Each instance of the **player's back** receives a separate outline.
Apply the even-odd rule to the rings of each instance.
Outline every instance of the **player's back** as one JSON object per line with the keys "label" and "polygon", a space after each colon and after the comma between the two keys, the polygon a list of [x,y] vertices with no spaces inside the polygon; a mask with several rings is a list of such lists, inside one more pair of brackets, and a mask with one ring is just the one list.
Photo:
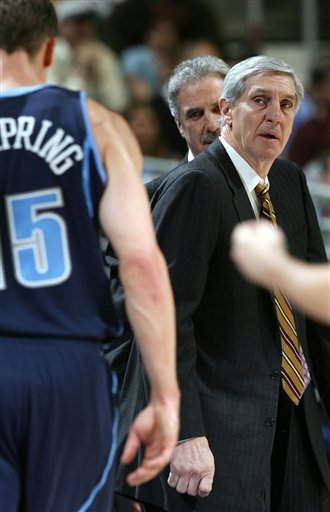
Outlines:
{"label": "player's back", "polygon": [[106,174],[100,162],[89,124],[84,95],[46,84],[41,86],[10,90],[1,93],[0,104],[0,180],[1,206],[0,299],[0,334],[6,336],[57,337],[101,340],[112,336],[117,328],[113,306],[110,298],[108,280],[104,271],[99,244],[98,206],[105,185]]}

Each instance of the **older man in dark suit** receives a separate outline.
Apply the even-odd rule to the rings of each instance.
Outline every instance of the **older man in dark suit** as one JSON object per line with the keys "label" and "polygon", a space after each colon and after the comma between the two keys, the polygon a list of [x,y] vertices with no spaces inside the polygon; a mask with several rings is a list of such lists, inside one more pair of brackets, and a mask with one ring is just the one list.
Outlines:
{"label": "older man in dark suit", "polygon": [[[183,61],[175,68],[170,78],[168,86],[168,104],[175,123],[181,135],[187,143],[187,152],[180,165],[190,161],[201,152],[206,150],[209,146],[220,134],[220,111],[219,102],[224,78],[230,67],[221,59],[212,55],[204,55]],[[119,346],[108,354],[108,359],[116,367],[120,381],[125,370],[131,348],[132,334],[126,321],[127,329],[119,341]],[[109,244],[107,251],[107,260],[110,267],[111,289],[117,299],[117,306],[123,316],[125,316],[124,307],[124,296],[118,273],[118,260]],[[161,183],[167,177],[165,173],[146,183],[146,188],[150,200]],[[130,369],[136,367],[131,360]]]}
{"label": "older man in dark suit", "polygon": [[[176,302],[178,339],[177,358],[182,397],[180,442],[177,446],[169,469],[153,482],[136,489],[136,495],[171,512],[324,512],[329,510],[330,472],[322,436],[320,414],[314,390],[316,386],[330,412],[330,340],[326,327],[305,319],[288,305],[282,306],[282,298],[246,282],[235,268],[229,257],[230,239],[234,226],[245,220],[259,218],[265,193],[271,218],[281,226],[287,237],[290,251],[295,257],[309,261],[325,261],[326,257],[316,215],[303,173],[295,164],[277,159],[289,138],[295,113],[303,96],[303,87],[292,68],[279,59],[258,56],[239,63],[231,69],[225,79],[220,106],[224,125],[220,138],[190,163],[171,172],[158,188],[152,199],[153,218],[159,242],[168,262]],[[147,382],[141,371],[134,385],[137,399],[126,408],[141,407],[148,393]],[[292,332],[297,334],[293,343],[277,313],[281,309],[290,320]],[[290,342],[297,357],[293,363],[285,348]]]}
{"label": "older man in dark suit", "polygon": [[[220,58],[206,55],[183,61],[175,68],[169,80],[168,89],[168,105],[178,130],[187,143],[188,151],[181,164],[190,161],[196,156],[207,149],[212,142],[220,135],[220,111],[219,102],[224,78],[229,70],[229,66]],[[146,187],[150,199],[166,175],[165,173],[147,183]]]}

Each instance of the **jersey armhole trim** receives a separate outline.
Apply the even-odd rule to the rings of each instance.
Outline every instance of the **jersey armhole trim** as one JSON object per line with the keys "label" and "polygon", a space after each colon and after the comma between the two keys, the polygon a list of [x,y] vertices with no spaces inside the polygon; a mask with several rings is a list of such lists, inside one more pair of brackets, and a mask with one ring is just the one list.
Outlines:
{"label": "jersey armhole trim", "polygon": [[85,125],[87,134],[88,142],[87,146],[90,148],[93,153],[95,160],[97,170],[100,177],[103,183],[106,183],[107,179],[107,174],[101,161],[99,153],[90,124],[87,108],[87,96],[84,91],[80,91],[80,101],[82,110],[83,118]]}

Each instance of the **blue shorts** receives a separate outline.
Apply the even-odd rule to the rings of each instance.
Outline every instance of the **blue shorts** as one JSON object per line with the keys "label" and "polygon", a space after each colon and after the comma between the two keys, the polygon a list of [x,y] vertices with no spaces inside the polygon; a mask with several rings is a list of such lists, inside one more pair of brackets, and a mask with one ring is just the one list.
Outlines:
{"label": "blue shorts", "polygon": [[0,512],[63,512],[84,511],[110,512],[112,505],[118,412],[116,402],[116,384],[101,353],[101,347],[95,342],[40,339],[41,340],[8,338],[0,337]]}

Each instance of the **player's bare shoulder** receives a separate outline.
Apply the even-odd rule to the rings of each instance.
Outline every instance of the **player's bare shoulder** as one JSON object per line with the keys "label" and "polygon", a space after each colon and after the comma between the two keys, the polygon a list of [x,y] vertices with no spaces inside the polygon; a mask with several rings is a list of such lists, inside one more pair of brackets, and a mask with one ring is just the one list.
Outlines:
{"label": "player's bare shoulder", "polygon": [[105,162],[107,155],[111,152],[113,158],[117,153],[124,154],[127,152],[133,160],[136,166],[141,167],[141,153],[137,141],[126,120],[120,115],[108,109],[90,98],[87,98],[87,108],[90,122],[94,137],[99,149],[102,160]]}

